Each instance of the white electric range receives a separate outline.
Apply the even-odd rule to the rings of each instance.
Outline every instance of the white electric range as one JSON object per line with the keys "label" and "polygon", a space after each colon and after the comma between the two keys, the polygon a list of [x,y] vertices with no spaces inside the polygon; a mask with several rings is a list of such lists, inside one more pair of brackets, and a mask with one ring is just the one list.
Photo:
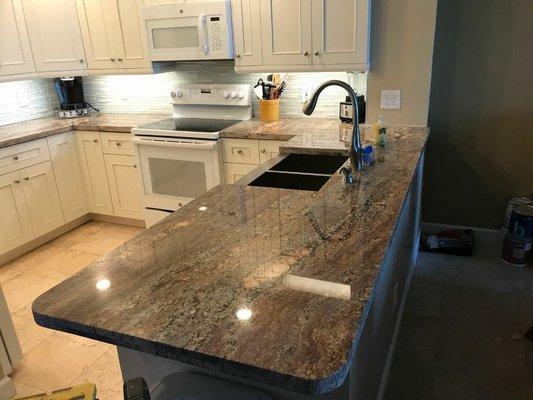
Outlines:
{"label": "white electric range", "polygon": [[170,94],[173,111],[171,118],[141,126],[132,130],[133,138],[141,174],[145,220],[147,228],[208,190],[222,182],[222,168],[220,150],[218,140],[220,131],[251,117],[251,89],[250,85],[200,84],[188,84],[174,88]]}

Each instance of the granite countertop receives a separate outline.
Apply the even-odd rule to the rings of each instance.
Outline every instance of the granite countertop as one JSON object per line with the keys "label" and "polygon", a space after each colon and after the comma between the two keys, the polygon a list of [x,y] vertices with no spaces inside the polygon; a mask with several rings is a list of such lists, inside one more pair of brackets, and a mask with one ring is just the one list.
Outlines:
{"label": "granite countertop", "polygon": [[97,114],[86,117],[70,119],[59,119],[55,117],[42,118],[8,125],[0,126],[0,148],[22,143],[73,130],[85,130],[98,131],[121,132],[130,133],[131,129],[139,125],[145,124],[170,117],[166,114]]}
{"label": "granite countertop", "polygon": [[[39,297],[32,305],[35,320],[42,326],[64,331],[298,392],[312,394],[326,393],[340,386],[346,378],[357,341],[357,331],[366,303],[370,297],[400,211],[426,142],[428,128],[402,128],[390,134],[388,147],[382,151],[383,161],[358,174],[356,186],[348,188],[343,186],[340,175],[335,175],[317,192],[233,185],[219,185]],[[102,280],[108,280],[110,285],[97,288]]]}

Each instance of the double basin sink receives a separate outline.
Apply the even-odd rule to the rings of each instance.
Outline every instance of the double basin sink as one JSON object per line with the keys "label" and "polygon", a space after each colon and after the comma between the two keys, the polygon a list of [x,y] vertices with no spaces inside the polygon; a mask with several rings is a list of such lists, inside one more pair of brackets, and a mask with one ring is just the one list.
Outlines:
{"label": "double basin sink", "polygon": [[349,158],[345,156],[329,155],[289,154],[253,180],[247,185],[255,186],[301,190],[318,191],[330,178],[346,161]]}

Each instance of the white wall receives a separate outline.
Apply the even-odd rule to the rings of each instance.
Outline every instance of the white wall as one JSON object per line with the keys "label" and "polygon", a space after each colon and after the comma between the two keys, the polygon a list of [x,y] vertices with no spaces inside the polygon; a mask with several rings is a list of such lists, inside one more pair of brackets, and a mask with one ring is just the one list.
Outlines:
{"label": "white wall", "polygon": [[[0,83],[0,126],[8,124],[49,116],[54,115],[54,110],[59,107],[57,95],[53,87],[53,79],[36,79],[21,81]],[[19,97],[24,102],[24,96],[28,106],[22,106],[19,101]]]}
{"label": "white wall", "polygon": [[[172,87],[181,83],[225,83],[248,84],[254,85],[260,76],[266,77],[266,74],[236,74],[233,69],[234,65],[232,61],[178,63],[171,71],[152,75],[125,75],[84,77],[84,88],[86,100],[106,113],[132,113],[141,112],[170,113],[169,94]],[[332,73],[293,73],[288,76],[287,83],[287,90],[281,98],[281,116],[294,116],[303,117],[301,110],[301,89],[307,87],[314,88],[323,81],[331,79],[339,79],[352,83],[355,88],[362,93],[366,93],[366,74],[349,74],[345,72],[334,72]],[[338,117],[339,102],[345,98],[346,94],[343,89],[333,87],[326,89],[320,99],[314,116],[327,117]],[[258,102],[254,95],[253,105],[254,115],[258,115]]]}

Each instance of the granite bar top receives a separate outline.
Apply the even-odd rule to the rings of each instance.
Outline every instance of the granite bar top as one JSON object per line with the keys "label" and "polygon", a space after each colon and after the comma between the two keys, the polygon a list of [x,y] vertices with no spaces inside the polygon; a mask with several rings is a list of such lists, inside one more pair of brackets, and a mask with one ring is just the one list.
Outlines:
{"label": "granite bar top", "polygon": [[97,114],[86,117],[67,119],[59,119],[55,117],[42,118],[8,125],[0,126],[0,148],[22,143],[73,130],[83,130],[117,132],[123,132],[130,133],[131,129],[139,125],[145,124],[170,117],[165,114]]}
{"label": "granite bar top", "polygon": [[[389,144],[382,152],[382,161],[359,173],[354,186],[345,188],[339,175],[335,175],[317,192],[233,185],[219,185],[39,297],[32,305],[35,320],[41,325],[217,371],[307,394],[322,394],[338,388],[346,378],[357,343],[357,333],[365,306],[371,295],[399,214],[424,148],[428,132],[428,128],[403,128],[389,135]],[[312,151],[325,151],[316,147]]]}

